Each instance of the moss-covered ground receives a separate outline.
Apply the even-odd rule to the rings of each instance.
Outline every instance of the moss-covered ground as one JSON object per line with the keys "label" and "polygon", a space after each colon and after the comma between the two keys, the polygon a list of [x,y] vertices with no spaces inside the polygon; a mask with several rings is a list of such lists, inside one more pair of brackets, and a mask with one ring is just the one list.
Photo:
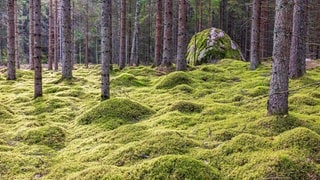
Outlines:
{"label": "moss-covered ground", "polygon": [[176,72],[164,75],[149,67],[133,67],[120,71],[115,67],[112,73],[111,90],[112,99],[104,102],[100,102],[100,77],[99,66],[90,66],[89,70],[77,65],[73,80],[58,80],[62,74],[44,70],[44,97],[33,100],[33,73],[28,70],[18,70],[18,81],[7,81],[3,69],[0,74],[0,179],[179,179],[320,179],[320,92],[318,87],[306,85],[320,81],[320,67],[308,71],[305,77],[290,81],[290,88],[299,90],[290,92],[290,115],[279,117],[266,116],[266,108],[270,71],[270,63],[266,63],[254,71],[249,71],[249,63],[231,60],[223,60],[216,65],[203,65],[186,72]]}

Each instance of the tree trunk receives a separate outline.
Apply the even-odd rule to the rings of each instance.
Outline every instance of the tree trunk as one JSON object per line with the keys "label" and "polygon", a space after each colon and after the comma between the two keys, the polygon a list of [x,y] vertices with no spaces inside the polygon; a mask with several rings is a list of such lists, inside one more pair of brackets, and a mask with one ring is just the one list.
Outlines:
{"label": "tree trunk", "polygon": [[165,0],[165,9],[164,28],[164,32],[163,55],[162,59],[161,66],[169,67],[171,66],[171,62],[169,62],[173,59],[172,56],[172,17],[172,0]]}
{"label": "tree trunk", "polygon": [[199,1],[199,8],[198,6],[199,10],[199,17],[198,26],[198,30],[199,32],[203,30],[203,11],[202,0],[196,0]]}
{"label": "tree trunk", "polygon": [[14,1],[16,0],[7,0],[7,52],[8,56],[7,63],[8,70],[7,75],[7,79],[10,80],[15,80],[16,78],[15,56],[15,29],[14,18],[15,14],[14,7]]}
{"label": "tree trunk", "polygon": [[53,24],[53,0],[50,0],[49,3],[49,21],[48,38],[49,36],[48,45],[48,70],[52,70],[53,68],[54,49],[54,41]]}
{"label": "tree trunk", "polygon": [[121,0],[121,21],[120,44],[119,62],[119,66],[121,70],[122,69],[125,67],[126,59],[126,0]]}
{"label": "tree trunk", "polygon": [[289,77],[291,78],[295,78],[302,77],[306,72],[306,65],[305,61],[306,57],[306,48],[305,43],[306,35],[305,37],[306,32],[306,28],[305,19],[307,13],[306,10],[306,5],[305,0],[294,0],[293,22],[293,32],[291,42],[290,56],[289,71]]}
{"label": "tree trunk", "polygon": [[86,29],[85,38],[86,36],[85,41],[85,67],[88,68],[88,67],[89,59],[88,61],[89,55],[88,56],[89,50],[89,19],[88,21],[89,17],[88,19],[89,13],[89,7],[88,0],[86,0],[86,16],[85,14],[86,18]]}
{"label": "tree trunk", "polygon": [[55,48],[54,55],[54,70],[57,71],[58,71],[58,43],[58,22],[57,24],[58,18],[58,4],[57,0],[55,0],[55,1],[54,5],[55,3],[54,19],[54,50]]}
{"label": "tree trunk", "polygon": [[261,7],[261,1],[259,0],[253,0],[252,17],[251,36],[250,56],[250,68],[251,70],[255,70],[260,63],[259,47],[260,41],[259,43],[260,37],[260,30],[259,32],[260,25]]}
{"label": "tree trunk", "polygon": [[161,0],[157,0],[157,4],[156,23],[155,42],[155,53],[154,62],[154,66],[158,66],[161,64],[161,60],[163,47],[163,1]]}
{"label": "tree trunk", "polygon": [[17,0],[15,0],[14,5],[15,16],[14,19],[15,23],[14,21],[15,27],[15,58],[16,68],[19,69],[20,69],[19,51],[19,19],[18,21],[19,13],[18,4]]}
{"label": "tree trunk", "polygon": [[72,65],[71,61],[72,55],[72,48],[71,29],[71,5],[70,0],[63,0],[62,3],[62,77],[65,78],[72,78]]}
{"label": "tree trunk", "polygon": [[34,53],[34,74],[35,72],[34,79],[34,98],[36,98],[42,96],[42,74],[41,55],[41,27],[42,29],[41,22],[41,0],[34,0],[34,44],[35,48]]}
{"label": "tree trunk", "polygon": [[139,14],[140,4],[140,0],[137,0],[136,3],[135,18],[134,23],[134,27],[132,43],[131,49],[130,64],[130,65],[139,66],[138,48],[139,46]]}
{"label": "tree trunk", "polygon": [[33,60],[34,54],[34,15],[33,17],[34,13],[34,9],[33,2],[35,0],[30,0],[29,5],[30,6],[29,9],[29,22],[30,20],[29,25],[29,59],[30,69],[33,70],[34,70],[34,58]]}
{"label": "tree trunk", "polygon": [[291,6],[289,3],[290,0],[276,0],[276,13],[275,17],[274,38],[273,54],[272,73],[270,85],[270,88],[268,104],[268,115],[281,115],[288,114],[288,78],[290,50],[290,37],[291,39],[290,21],[292,16],[290,12]]}
{"label": "tree trunk", "polygon": [[105,100],[110,98],[110,64],[112,57],[111,49],[110,45],[112,42],[112,0],[103,0],[102,5],[101,29],[101,79],[102,83],[101,90],[101,100]]}
{"label": "tree trunk", "polygon": [[183,71],[187,69],[186,60],[185,60],[187,49],[187,4],[186,0],[180,0],[179,7],[179,21],[178,28],[179,26],[178,33],[178,46],[176,63],[176,67],[177,71]]}

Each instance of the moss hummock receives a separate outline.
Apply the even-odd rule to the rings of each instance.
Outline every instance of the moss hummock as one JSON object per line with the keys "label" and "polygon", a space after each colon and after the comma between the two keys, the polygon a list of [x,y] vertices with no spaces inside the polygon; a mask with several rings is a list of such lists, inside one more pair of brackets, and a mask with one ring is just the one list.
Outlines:
{"label": "moss hummock", "polygon": [[98,123],[102,125],[108,129],[114,129],[120,126],[125,124],[137,122],[142,119],[148,116],[153,114],[154,112],[153,110],[136,102],[132,101],[128,99],[122,99],[113,99],[105,101],[101,103],[95,107],[91,109],[78,118],[78,122],[83,125],[94,123]]}
{"label": "moss hummock", "polygon": [[187,60],[188,64],[193,65],[198,65],[206,63],[214,63],[222,59],[228,58],[235,59],[244,60],[243,56],[239,47],[225,32],[220,29],[214,28],[210,28],[198,33],[194,35],[189,43],[188,47],[187,56]]}

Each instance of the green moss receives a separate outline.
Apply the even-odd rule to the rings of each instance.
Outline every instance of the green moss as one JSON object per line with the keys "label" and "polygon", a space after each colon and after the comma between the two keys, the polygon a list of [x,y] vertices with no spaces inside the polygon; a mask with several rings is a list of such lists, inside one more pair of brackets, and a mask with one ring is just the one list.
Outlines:
{"label": "green moss", "polygon": [[156,88],[159,89],[170,89],[177,86],[178,85],[184,84],[187,85],[191,85],[194,81],[190,76],[189,74],[185,72],[182,72],[178,71],[180,72],[175,72],[171,73],[163,78],[157,85]]}
{"label": "green moss", "polygon": [[112,85],[119,86],[123,86],[127,87],[132,86],[140,87],[142,86],[146,86],[146,82],[144,82],[140,80],[137,79],[134,75],[126,73],[122,73],[122,74],[114,78],[111,82]]}
{"label": "green moss", "polygon": [[191,86],[184,84],[180,84],[182,85],[179,85],[174,88],[173,87],[173,92],[182,92],[187,94],[191,94],[193,92],[193,88]]}
{"label": "green moss", "polygon": [[100,179],[115,180],[119,180],[124,179],[124,175],[123,175],[125,172],[117,167],[113,166],[108,166],[100,165],[102,166],[97,166],[91,167],[79,172],[73,174],[68,177],[68,179],[73,180],[81,179],[84,180]]}
{"label": "green moss", "polygon": [[269,87],[263,86],[258,86],[249,91],[249,95],[253,97],[262,96],[267,96],[269,91]]}
{"label": "green moss", "polygon": [[191,102],[184,101],[180,101],[172,105],[171,110],[171,111],[175,111],[175,110],[179,111],[183,113],[199,113],[203,110],[204,106],[202,105]]}
{"label": "green moss", "polygon": [[299,149],[308,149],[312,152],[314,153],[319,152],[320,148],[320,135],[311,130],[306,128],[300,127],[299,127],[283,133],[278,136],[275,143],[277,147],[282,148],[290,148],[295,147]]}
{"label": "green moss", "polygon": [[70,102],[62,100],[63,99],[53,97],[52,99],[40,98],[39,98],[34,101],[34,105],[35,109],[33,113],[36,115],[40,115],[40,114],[53,112],[58,109],[71,105]]}
{"label": "green moss", "polygon": [[27,131],[21,137],[23,141],[31,145],[32,144],[46,145],[47,146],[55,149],[59,149],[63,147],[64,147],[65,140],[66,136],[65,132],[62,128],[54,126],[43,126],[45,127],[34,128]]}
{"label": "green moss", "polygon": [[136,102],[134,102],[128,99],[112,99],[103,102],[88,111],[78,118],[78,122],[83,125],[94,123],[98,123],[102,124],[105,128],[110,129],[114,129],[120,126],[125,124],[137,122],[142,119],[153,114],[154,112],[153,110]]}
{"label": "green moss", "polygon": [[237,44],[233,41],[231,39],[226,33],[219,29],[214,28],[210,28],[196,34],[192,38],[188,46],[187,57],[187,62],[192,65],[197,65],[205,63],[216,62],[219,60],[226,58],[237,59],[243,59],[242,54]]}
{"label": "green moss", "polygon": [[290,97],[289,98],[289,103],[292,104],[300,105],[302,104],[310,106],[320,105],[320,100],[319,100],[307,95],[296,94]]}
{"label": "green moss", "polygon": [[127,178],[134,179],[219,179],[221,178],[217,170],[207,165],[202,162],[192,158],[185,156],[164,156],[139,166],[132,172],[131,171]]}

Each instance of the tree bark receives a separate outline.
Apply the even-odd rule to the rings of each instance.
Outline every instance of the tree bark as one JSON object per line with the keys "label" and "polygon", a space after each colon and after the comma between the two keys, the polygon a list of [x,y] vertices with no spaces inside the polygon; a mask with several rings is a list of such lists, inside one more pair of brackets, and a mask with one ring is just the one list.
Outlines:
{"label": "tree bark", "polygon": [[119,62],[119,66],[121,70],[122,69],[125,67],[126,59],[126,0],[121,0],[121,21],[120,44]]}
{"label": "tree bark", "polygon": [[35,48],[34,53],[34,74],[35,72],[34,79],[34,98],[36,98],[42,96],[42,74],[41,55],[41,27],[42,29],[41,22],[41,0],[34,0],[34,44]]}
{"label": "tree bark", "polygon": [[57,0],[55,0],[55,1],[54,5],[55,3],[54,19],[54,50],[55,48],[54,55],[54,70],[57,71],[58,71],[58,61],[59,63],[58,56],[58,31],[57,33],[58,29],[58,22],[57,24],[58,18],[58,4]]}
{"label": "tree bark", "polygon": [[252,17],[251,36],[250,56],[250,68],[251,70],[255,70],[258,66],[260,63],[260,53],[259,49],[260,41],[259,43],[260,37],[260,30],[259,32],[260,26],[261,7],[261,0],[253,0]]}
{"label": "tree bark", "polygon": [[170,61],[173,59],[172,54],[172,15],[173,17],[172,10],[172,0],[165,0],[165,9],[164,28],[164,36],[163,51],[163,55],[162,59],[161,66],[165,67],[169,67],[172,65]]}
{"label": "tree bark", "polygon": [[48,38],[49,36],[48,45],[48,70],[52,70],[53,68],[54,49],[54,41],[53,24],[53,0],[50,0],[49,3],[49,21]]}
{"label": "tree bark", "polygon": [[179,3],[179,21],[178,28],[179,26],[178,33],[178,47],[177,52],[176,67],[177,71],[185,71],[187,68],[186,60],[185,60],[187,49],[187,4],[186,0],[180,0]]}
{"label": "tree bark", "polygon": [[138,48],[139,46],[139,18],[140,4],[140,0],[137,0],[136,3],[135,17],[134,22],[134,27],[132,43],[131,49],[130,64],[131,65],[135,66],[139,66]]}
{"label": "tree bark", "polygon": [[15,29],[14,18],[15,14],[14,7],[14,1],[16,0],[7,0],[7,55],[8,53],[7,65],[8,69],[7,74],[7,80],[15,80],[16,78],[15,56]]}
{"label": "tree bark", "polygon": [[288,114],[288,77],[289,65],[290,49],[291,27],[290,29],[291,20],[290,22],[292,16],[290,11],[291,9],[290,0],[276,0],[276,13],[275,17],[274,38],[273,54],[272,73],[270,85],[270,88],[268,104],[268,115],[281,115]]}
{"label": "tree bark", "polygon": [[154,62],[154,66],[158,66],[161,64],[161,60],[163,47],[163,1],[161,0],[157,0],[157,4],[156,23],[155,42],[155,53]]}
{"label": "tree bark", "polygon": [[86,0],[86,25],[85,40],[85,67],[88,68],[88,67],[89,59],[88,61],[89,55],[89,17],[88,19],[89,13],[89,5],[88,0]]}
{"label": "tree bark", "polygon": [[65,78],[72,78],[72,65],[71,61],[72,57],[72,48],[71,29],[71,5],[70,0],[62,0],[62,77]]}
{"label": "tree bark", "polygon": [[110,64],[112,57],[111,48],[113,48],[109,45],[112,43],[112,0],[103,0],[102,5],[101,29],[101,62],[101,93],[101,100],[105,100],[110,98]]}
{"label": "tree bark", "polygon": [[30,69],[33,70],[34,70],[34,58],[33,60],[34,54],[34,15],[33,17],[34,13],[34,5],[33,1],[35,0],[30,0],[29,3],[29,22],[30,20],[29,25],[29,59]]}
{"label": "tree bark", "polygon": [[305,63],[306,55],[306,47],[305,43],[306,35],[305,37],[306,32],[306,28],[305,19],[307,13],[306,10],[306,4],[305,0],[294,0],[293,21],[293,32],[291,42],[290,56],[289,69],[289,77],[291,78],[295,78],[302,77],[306,72],[306,61]]}
{"label": "tree bark", "polygon": [[15,16],[14,19],[15,23],[14,21],[15,27],[15,58],[16,68],[19,69],[20,69],[19,51],[19,19],[18,21],[19,14],[18,3],[17,5],[18,1],[16,0],[15,0],[14,5]]}

